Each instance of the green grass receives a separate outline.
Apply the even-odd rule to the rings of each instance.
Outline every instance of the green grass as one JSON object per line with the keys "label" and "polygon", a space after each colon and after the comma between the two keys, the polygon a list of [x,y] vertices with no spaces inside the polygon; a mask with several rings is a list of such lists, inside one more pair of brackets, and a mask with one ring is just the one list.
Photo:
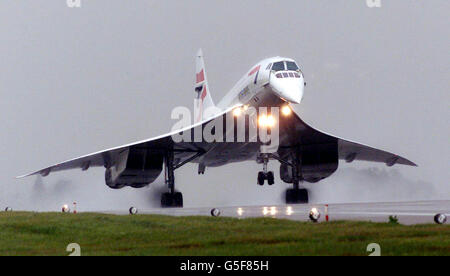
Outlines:
{"label": "green grass", "polygon": [[99,214],[25,213],[14,212],[4,213],[0,214],[0,255],[67,255],[66,246],[70,243],[80,243],[82,255],[245,255],[366,255],[367,244],[378,243],[381,247],[381,255],[450,255],[450,225],[424,225],[408,226],[385,223],[355,222],[344,221],[315,224],[311,223],[267,218],[243,219],[204,217],[175,217],[148,215],[122,216]]}

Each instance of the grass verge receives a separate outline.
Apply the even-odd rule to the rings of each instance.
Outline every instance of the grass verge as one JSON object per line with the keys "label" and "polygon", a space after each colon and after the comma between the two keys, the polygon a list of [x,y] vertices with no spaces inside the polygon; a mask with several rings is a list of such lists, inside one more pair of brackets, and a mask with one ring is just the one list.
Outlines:
{"label": "grass verge", "polygon": [[81,255],[175,255],[179,256],[214,255],[228,256],[291,255],[368,255],[366,248],[369,243],[379,243],[382,255],[450,255],[450,225],[422,225],[408,226],[385,223],[357,222],[343,221],[316,224],[305,222],[264,218],[244,219],[204,217],[174,217],[150,215],[123,216],[85,213],[80,214],[5,212],[0,214],[0,255],[68,255],[66,248],[69,243],[78,243],[81,247]]}

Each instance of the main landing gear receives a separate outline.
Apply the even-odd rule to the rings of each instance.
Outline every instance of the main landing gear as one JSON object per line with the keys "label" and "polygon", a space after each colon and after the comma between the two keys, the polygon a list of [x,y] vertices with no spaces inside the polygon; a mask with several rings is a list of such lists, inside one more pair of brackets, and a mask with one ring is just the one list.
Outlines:
{"label": "main landing gear", "polygon": [[258,163],[263,163],[263,171],[258,173],[257,183],[262,186],[267,179],[269,185],[274,185],[274,176],[273,172],[267,172],[267,165],[270,158],[276,159],[281,163],[286,165],[291,168],[292,174],[292,180],[286,180],[287,183],[293,183],[293,188],[286,190],[286,194],[285,199],[286,204],[307,204],[309,201],[308,190],[300,187],[301,178],[299,174],[298,168],[300,167],[298,158],[295,156],[292,157],[292,162],[289,162],[280,158],[278,155],[272,154],[261,154],[258,159],[257,158]]}
{"label": "main landing gear", "polygon": [[300,189],[298,185],[297,187],[294,183],[294,188],[286,190],[286,200],[285,198],[286,204],[307,204],[309,201],[308,194],[308,190],[306,189]]}
{"label": "main landing gear", "polygon": [[175,169],[173,165],[173,152],[167,152],[165,158],[164,162],[165,168],[165,182],[169,189],[169,192],[163,193],[161,197],[161,207],[166,208],[174,207],[175,208],[183,208],[183,198],[182,193],[175,191],[175,186],[174,171]]}
{"label": "main landing gear", "polygon": [[272,185],[275,183],[274,180],[274,175],[272,171],[268,171],[267,168],[268,163],[269,159],[269,155],[267,154],[262,154],[259,161],[263,163],[263,171],[261,171],[258,173],[257,182],[259,186],[260,184],[262,187],[267,179],[268,185]]}
{"label": "main landing gear", "polygon": [[[204,151],[199,151],[197,152],[191,151],[195,154],[190,157],[179,163],[175,167],[174,162],[174,150],[168,150],[165,154],[164,162],[165,174],[165,182],[170,192],[163,193],[161,197],[161,207],[166,208],[183,208],[183,196],[181,192],[176,192],[175,185],[175,181],[174,172],[175,170],[192,161],[204,154]],[[202,164],[202,171],[199,170],[199,174],[202,173],[204,174],[205,167]]]}
{"label": "main landing gear", "polygon": [[307,204],[309,201],[308,190],[306,189],[301,189],[300,186],[300,179],[298,170],[299,166],[299,162],[298,158],[294,155],[292,164],[292,178],[293,188],[291,189],[287,189],[286,192],[286,199],[285,197],[286,204]]}

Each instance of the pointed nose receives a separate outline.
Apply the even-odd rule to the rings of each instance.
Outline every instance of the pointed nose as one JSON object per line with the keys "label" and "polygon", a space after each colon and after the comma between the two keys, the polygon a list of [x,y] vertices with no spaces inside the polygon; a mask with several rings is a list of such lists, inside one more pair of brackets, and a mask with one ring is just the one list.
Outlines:
{"label": "pointed nose", "polygon": [[303,97],[304,91],[304,84],[303,77],[297,78],[280,78],[275,75],[272,75],[270,81],[270,85],[272,89],[279,97],[288,102],[296,104],[300,104]]}

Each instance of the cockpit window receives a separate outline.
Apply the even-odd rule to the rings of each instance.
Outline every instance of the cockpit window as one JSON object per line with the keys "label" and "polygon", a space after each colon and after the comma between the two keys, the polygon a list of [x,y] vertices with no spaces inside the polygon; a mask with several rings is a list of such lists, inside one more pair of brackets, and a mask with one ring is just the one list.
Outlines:
{"label": "cockpit window", "polygon": [[272,69],[272,70],[277,71],[281,71],[285,70],[285,66],[284,62],[277,62],[273,64]]}
{"label": "cockpit window", "polygon": [[287,70],[294,71],[298,70],[299,69],[295,62],[287,61],[286,60]]}

